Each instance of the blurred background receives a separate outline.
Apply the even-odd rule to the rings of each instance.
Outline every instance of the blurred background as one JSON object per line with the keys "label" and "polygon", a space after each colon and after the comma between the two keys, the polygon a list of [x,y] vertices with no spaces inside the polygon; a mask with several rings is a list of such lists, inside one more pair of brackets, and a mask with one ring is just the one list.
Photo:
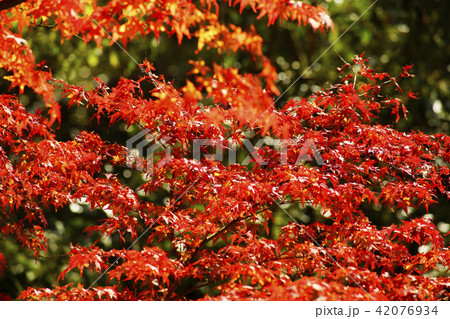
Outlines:
{"label": "blurred background", "polygon": [[[407,100],[408,118],[396,124],[389,117],[379,119],[382,124],[390,124],[402,131],[418,130],[431,134],[440,132],[450,134],[450,128],[450,0],[379,0],[367,12],[373,0],[324,0],[308,2],[326,8],[335,25],[334,31],[314,32],[311,27],[284,22],[267,28],[267,19],[256,20],[256,14],[247,8],[241,16],[237,9],[221,5],[221,19],[224,24],[232,23],[247,29],[252,23],[264,40],[264,54],[270,58],[279,72],[277,85],[281,92],[288,90],[276,104],[280,108],[288,99],[305,97],[338,80],[337,68],[343,64],[341,57],[347,61],[364,52],[374,69],[397,76],[404,65],[412,64],[415,77],[402,81],[403,89],[419,93],[419,100]],[[96,209],[92,211],[83,203],[73,203],[55,212],[47,211],[49,251],[36,262],[31,252],[23,250],[13,240],[0,239],[0,249],[8,262],[8,266],[0,281],[0,293],[16,298],[20,292],[28,287],[51,287],[67,263],[69,243],[87,245],[97,238],[87,238],[82,230],[108,215],[108,211]],[[100,50],[93,42],[86,44],[76,37],[61,44],[60,34],[47,27],[35,27],[24,31],[23,36],[33,49],[37,62],[45,61],[55,76],[75,85],[85,85],[88,89],[97,86],[94,76],[113,87],[121,77],[137,79],[141,74],[136,64],[117,45],[109,46],[106,38],[104,48]],[[183,86],[190,67],[188,60],[201,59],[239,68],[241,73],[261,71],[242,53],[221,55],[213,51],[204,51],[196,56],[197,40],[186,40],[179,46],[176,37],[161,36],[158,42],[154,37],[138,38],[127,45],[127,51],[140,63],[144,58],[155,64],[157,74],[162,74],[177,87]],[[94,131],[106,140],[124,145],[126,140],[138,132],[138,128],[119,124],[108,128],[108,121],[91,120],[93,111],[75,107],[67,109],[61,99],[62,107],[62,126],[54,129],[60,140],[70,140],[82,130]],[[375,224],[382,226],[425,215],[425,209],[410,210],[407,215],[401,210],[393,212],[382,207],[365,207],[364,209]],[[431,207],[428,213],[443,233],[450,231],[449,203],[440,197],[438,204]],[[320,208],[286,205],[285,209],[299,221],[306,224],[323,219]],[[119,174],[123,182],[133,187],[143,184],[142,175],[124,168],[119,171],[104,166],[105,171]],[[31,113],[43,106],[42,101],[29,90],[20,96],[20,100]],[[81,279],[76,271],[71,271],[60,284],[82,282],[89,286],[98,276],[87,271]],[[288,219],[283,212],[275,209],[272,235],[276,236],[279,227],[288,223]],[[104,248],[121,248],[125,246],[113,236],[100,241]],[[6,74],[0,69],[0,92],[18,94],[16,90],[7,91],[10,83],[2,78]],[[169,193],[163,190],[152,194],[149,200],[163,204]]]}

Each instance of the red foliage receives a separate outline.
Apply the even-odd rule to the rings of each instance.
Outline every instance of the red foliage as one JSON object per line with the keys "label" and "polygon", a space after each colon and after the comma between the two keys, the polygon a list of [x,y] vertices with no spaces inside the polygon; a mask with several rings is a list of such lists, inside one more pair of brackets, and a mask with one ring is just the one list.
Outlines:
{"label": "red foliage", "polygon": [[[118,234],[124,243],[138,239],[146,245],[141,249],[103,250],[96,245],[71,247],[69,264],[59,279],[76,267],[82,276],[85,268],[107,277],[114,285],[102,287],[64,285],[52,288],[29,288],[19,296],[26,300],[185,300],[190,293],[209,287],[203,299],[232,300],[445,300],[449,298],[450,278],[423,276],[430,270],[450,266],[450,252],[433,223],[423,218],[405,221],[402,225],[376,228],[364,214],[362,204],[385,205],[393,209],[433,205],[439,193],[450,197],[448,166],[435,164],[435,158],[450,161],[450,137],[440,134],[432,136],[417,132],[405,133],[374,123],[381,110],[388,108],[396,121],[407,114],[402,99],[388,97],[383,92],[391,85],[400,96],[399,78],[411,76],[406,66],[398,79],[372,69],[361,55],[341,68],[342,81],[306,99],[290,100],[281,109],[274,106],[272,94],[278,94],[276,70],[262,52],[262,39],[253,28],[245,31],[238,27],[218,24],[218,2],[211,0],[196,2],[186,0],[112,1],[102,7],[95,1],[29,1],[0,13],[0,67],[13,73],[5,78],[22,91],[27,86],[43,97],[50,109],[48,116],[28,113],[15,96],[1,94],[0,99],[0,231],[34,252],[37,259],[46,246],[44,208],[59,208],[82,198],[93,208],[109,207],[112,216],[87,229],[87,233],[98,232],[102,237]],[[39,18],[44,24],[51,19],[64,40],[76,35],[101,47],[105,38],[126,44],[139,34],[159,36],[161,32],[176,36],[180,44],[184,38],[198,37],[198,51],[208,48],[249,52],[261,66],[260,74],[240,74],[238,69],[209,65],[200,60],[192,62],[195,80],[178,89],[156,74],[147,60],[141,65],[144,75],[137,80],[123,79],[113,88],[101,82],[93,91],[52,78],[51,73],[35,67],[34,55],[24,39],[11,31],[11,22],[18,22],[19,31],[34,24]],[[59,142],[48,125],[60,119],[59,107],[53,100],[54,85],[59,85],[71,104],[95,109],[97,118],[108,118],[111,123],[137,124],[157,137],[171,137],[165,143],[171,147],[173,157],[157,166],[140,189],[149,193],[164,186],[170,188],[171,198],[167,206],[158,206],[138,196],[137,190],[121,183],[116,176],[101,171],[105,164],[120,168],[129,160],[125,146],[107,143],[94,133],[82,132],[73,141]],[[230,149],[230,138],[241,144],[250,129],[263,136],[294,139],[281,166],[278,153],[268,145],[258,148],[259,161],[253,159],[252,169],[242,164],[225,165],[212,159],[192,160],[192,145],[196,139],[217,140]],[[323,8],[292,1],[229,0],[228,5],[239,7],[241,11],[248,6],[271,24],[278,20],[294,20],[322,30],[333,26]],[[270,226],[276,208],[289,203],[321,207],[329,222],[304,225],[294,221],[282,227],[278,235],[271,234]],[[298,155],[305,155],[303,144],[312,140],[323,161],[323,165],[297,164]],[[431,246],[428,252],[416,253],[409,250],[411,243]],[[140,86],[146,81],[156,85],[148,99]],[[212,105],[199,106],[206,96],[213,100]],[[0,254],[0,271],[6,265]],[[191,287],[182,284],[187,280],[193,281]]]}

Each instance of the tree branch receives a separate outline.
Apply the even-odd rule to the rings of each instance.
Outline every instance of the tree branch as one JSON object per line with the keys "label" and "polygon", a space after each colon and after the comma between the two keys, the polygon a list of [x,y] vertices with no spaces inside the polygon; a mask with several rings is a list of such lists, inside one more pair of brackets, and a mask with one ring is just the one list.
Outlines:
{"label": "tree branch", "polygon": [[9,9],[19,4],[28,1],[26,0],[5,0],[0,2],[0,11]]}
{"label": "tree branch", "polygon": [[[214,233],[207,236],[201,242],[190,256],[184,263],[186,264],[191,262],[195,257],[203,246],[205,244],[221,234],[223,232],[231,227],[240,221],[247,219],[247,218],[252,216],[252,214],[249,215],[240,217],[233,220],[229,223]],[[167,291],[164,296],[162,300],[167,300],[176,289],[178,287],[178,283],[174,282],[173,284],[169,286]]]}
{"label": "tree branch", "polygon": [[26,145],[26,143],[18,134],[6,127],[2,125],[0,125],[0,129],[1,128],[9,132],[19,139],[22,144]]}

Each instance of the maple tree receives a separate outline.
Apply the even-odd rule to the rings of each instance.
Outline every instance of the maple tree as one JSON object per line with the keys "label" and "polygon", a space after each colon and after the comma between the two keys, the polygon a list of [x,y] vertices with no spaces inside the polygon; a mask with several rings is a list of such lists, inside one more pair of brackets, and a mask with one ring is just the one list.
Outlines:
{"label": "maple tree", "polygon": [[[232,24],[226,25],[219,20],[220,4],[240,10],[250,8],[270,26],[279,20],[294,21],[325,32],[334,26],[323,8],[296,1],[240,0],[220,2],[214,0],[92,1],[31,1],[0,1],[0,67],[8,72],[6,79],[22,93],[29,87],[45,101],[45,107],[33,113],[27,110],[15,94],[1,94],[0,99],[0,179],[1,233],[14,239],[38,259],[47,248],[45,211],[82,201],[94,208],[108,209],[113,213],[85,230],[86,236],[119,236],[121,245],[113,249],[101,248],[99,239],[87,246],[76,244],[70,247],[68,266],[58,277],[60,285],[53,287],[28,287],[18,298],[27,300],[255,300],[448,300],[450,277],[429,275],[432,269],[449,269],[450,252],[434,223],[426,218],[412,218],[401,223],[382,227],[373,224],[365,214],[366,205],[385,206],[407,212],[409,207],[431,207],[439,197],[450,197],[449,175],[450,137],[443,134],[427,135],[420,132],[399,132],[391,126],[377,124],[377,117],[387,110],[395,122],[408,113],[402,98],[416,99],[416,94],[401,90],[400,79],[412,77],[409,65],[396,77],[373,69],[362,54],[338,70],[342,80],[306,98],[288,101],[284,106],[275,106],[274,99],[281,94],[276,85],[277,71],[262,49],[263,39],[253,27],[247,30]],[[192,68],[184,86],[176,87],[166,80],[147,59],[140,64],[142,75],[137,79],[123,78],[113,87],[97,79],[98,86],[92,89],[54,78],[43,62],[36,63],[32,49],[21,35],[24,28],[33,29],[38,22],[60,32],[62,41],[79,36],[87,43],[92,40],[101,48],[105,39],[124,48],[138,36],[174,35],[181,46],[185,39],[197,38],[197,51],[214,50],[219,53],[246,52],[261,68],[257,74],[241,74],[239,69],[199,60],[190,61]],[[139,127],[149,138],[164,139],[164,146],[137,166],[123,145],[106,142],[93,132],[82,131],[73,140],[59,141],[54,132],[63,124],[60,103],[54,98],[58,89],[69,107],[81,107],[93,110],[95,120],[107,119],[111,126],[119,123]],[[193,158],[193,146],[197,140],[219,141],[227,154],[237,144],[242,146],[249,133],[257,138],[293,140],[281,161],[279,151],[269,144],[258,147],[250,164],[224,162],[207,157]],[[294,218],[274,232],[274,215],[289,206],[318,208],[325,217],[306,226]],[[139,187],[124,184],[116,174],[104,171],[105,165],[120,169],[134,164],[134,169],[151,166],[153,170],[141,172],[144,178]],[[86,269],[106,278],[106,285],[64,284],[65,277],[77,268],[81,277]],[[149,201],[148,196],[162,189],[170,190],[170,200],[162,205]],[[324,163],[319,163],[310,148],[305,155],[303,146],[311,140]],[[0,272],[9,262],[0,254]],[[297,162],[298,158],[304,156],[315,161]],[[170,159],[164,156],[168,147],[171,151]],[[428,248],[418,252],[417,246]],[[152,84],[150,92],[143,90]]]}

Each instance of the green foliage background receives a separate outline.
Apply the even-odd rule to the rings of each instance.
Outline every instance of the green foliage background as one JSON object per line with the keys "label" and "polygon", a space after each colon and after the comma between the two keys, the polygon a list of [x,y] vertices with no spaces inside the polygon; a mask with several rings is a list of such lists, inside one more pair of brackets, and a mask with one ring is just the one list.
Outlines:
{"label": "green foliage background", "polygon": [[[450,21],[448,17],[450,2],[446,0],[379,0],[371,7],[373,0],[309,1],[324,6],[328,11],[335,25],[335,30],[324,34],[294,23],[285,23],[267,27],[267,19],[256,20],[256,15],[248,9],[241,15],[234,9],[221,5],[221,18],[223,23],[233,23],[247,29],[252,23],[265,40],[264,54],[271,58],[279,73],[278,86],[281,92],[288,91],[276,104],[281,107],[288,99],[304,97],[337,80],[336,68],[356,55],[365,52],[365,57],[369,57],[373,67],[394,75],[399,74],[403,65],[413,64],[416,77],[406,81],[404,89],[419,93],[420,100],[410,100],[406,103],[410,112],[407,119],[394,125],[398,130],[408,131],[412,129],[432,133],[442,132],[448,134],[450,130]],[[107,216],[105,212],[97,209],[93,211],[86,205],[79,203],[68,206],[56,212],[50,211],[46,212],[49,222],[48,235],[49,251],[36,262],[31,252],[24,250],[13,241],[7,238],[0,240],[0,248],[8,263],[8,267],[0,281],[0,292],[16,298],[20,291],[30,286],[37,287],[56,285],[56,279],[67,263],[68,243],[88,245],[97,238],[88,238],[82,233],[84,228]],[[61,36],[50,28],[37,26],[30,30],[25,30],[23,35],[34,51],[37,62],[45,60],[55,78],[61,78],[67,82],[92,88],[97,84],[92,77],[97,77],[112,87],[122,77],[137,78],[140,74],[137,64],[116,45],[108,47],[109,40],[105,39],[104,48],[99,50],[94,43],[84,44],[80,38],[74,38],[61,44]],[[145,58],[154,64],[157,74],[163,74],[178,87],[184,85],[187,72],[190,68],[187,60],[200,58],[194,54],[196,47],[196,40],[185,40],[180,47],[175,37],[169,38],[162,35],[159,41],[151,37],[137,39],[127,45],[127,51],[139,63]],[[125,144],[126,139],[138,132],[136,127],[125,128],[125,124],[109,127],[106,121],[91,120],[92,113],[88,110],[74,107],[69,109],[63,107],[61,128],[54,128],[60,140],[70,140],[82,130],[96,131],[104,140]],[[365,211],[374,223],[380,226],[398,223],[403,219],[421,216],[427,213],[422,209],[408,211],[409,217],[402,211],[392,212],[381,207],[365,207]],[[213,51],[200,53],[202,59],[240,68],[242,72],[257,72],[259,66],[253,64],[243,53],[219,55]],[[323,219],[319,208],[292,205],[283,208],[304,224]],[[447,233],[450,229],[449,203],[441,200],[427,212],[433,216],[439,230]],[[59,284],[83,282],[87,287],[97,279],[96,274],[86,272],[81,279],[74,270]],[[43,106],[42,101],[29,90],[19,98],[29,111],[33,112]],[[133,187],[142,183],[141,176],[124,168],[120,171],[114,171],[124,182]],[[277,229],[288,222],[287,215],[276,209],[272,234],[276,237]],[[127,246],[114,237],[100,241],[104,248],[121,248]],[[150,200],[161,203],[168,194],[163,190],[151,196]],[[0,92],[7,93],[10,83],[0,78]],[[379,122],[385,124],[394,123],[387,113]],[[111,167],[104,167],[105,171],[111,171]],[[0,70],[1,77],[6,74]],[[64,107],[65,101],[59,100]],[[11,93],[19,94],[15,89]]]}

